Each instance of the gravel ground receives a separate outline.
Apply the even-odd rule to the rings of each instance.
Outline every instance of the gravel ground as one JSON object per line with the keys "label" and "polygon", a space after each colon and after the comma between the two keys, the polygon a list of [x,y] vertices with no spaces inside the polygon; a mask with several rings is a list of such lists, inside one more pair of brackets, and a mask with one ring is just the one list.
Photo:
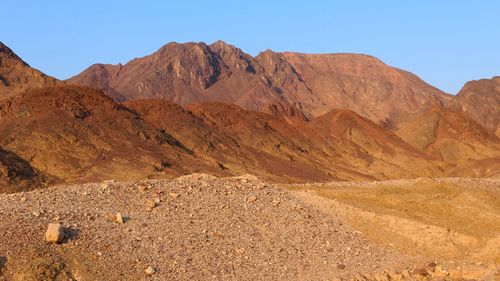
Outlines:
{"label": "gravel ground", "polygon": [[[395,253],[371,244],[358,232],[338,219],[320,212],[283,189],[269,185],[250,176],[219,179],[202,173],[173,179],[123,183],[112,182],[54,187],[48,189],[0,196],[0,265],[2,272],[0,279],[8,280],[329,280],[334,277],[345,277],[384,269],[391,270],[405,266],[407,259]],[[49,244],[43,240],[48,223],[59,221],[66,227],[67,237],[62,244]],[[121,224],[115,221],[116,212],[123,215],[125,222]]]}

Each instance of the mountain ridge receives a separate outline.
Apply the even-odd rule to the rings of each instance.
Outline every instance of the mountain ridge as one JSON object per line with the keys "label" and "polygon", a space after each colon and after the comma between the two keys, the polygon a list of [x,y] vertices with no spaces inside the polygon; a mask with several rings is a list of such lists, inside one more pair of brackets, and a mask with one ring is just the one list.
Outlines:
{"label": "mountain ridge", "polygon": [[[385,64],[373,56],[354,54],[303,54],[291,52],[278,53],[268,50],[260,53],[255,57],[247,54],[237,47],[219,40],[209,45],[202,42],[176,43],[168,43],[150,55],[132,60],[122,66],[121,78],[114,79],[98,71],[94,65],[66,81],[72,83],[100,87],[111,96],[120,101],[137,99],[152,98],[168,99],[182,105],[194,102],[222,101],[236,104],[248,110],[264,110],[271,104],[280,104],[295,107],[309,117],[318,116],[336,108],[348,108],[379,123],[388,118],[398,123],[411,110],[415,116],[421,113],[420,107],[424,104],[424,109],[436,103],[444,104],[451,98],[447,94],[427,84],[416,76],[396,69]],[[372,108],[368,110],[357,105],[359,101],[351,93],[359,93],[365,99],[371,99],[370,103],[385,102],[391,104],[380,110]],[[351,77],[337,75],[345,69],[358,70],[376,66],[378,71],[353,73]],[[312,69],[324,69],[328,72],[310,72],[311,68],[303,68],[300,62],[309,59]],[[381,83],[396,75],[401,76],[384,87]],[[357,69],[347,67],[352,63],[360,64]],[[397,90],[406,94],[402,98],[398,98]],[[388,76],[376,74],[386,72]],[[89,75],[97,79],[89,79]],[[331,80],[334,84],[326,81]]]}

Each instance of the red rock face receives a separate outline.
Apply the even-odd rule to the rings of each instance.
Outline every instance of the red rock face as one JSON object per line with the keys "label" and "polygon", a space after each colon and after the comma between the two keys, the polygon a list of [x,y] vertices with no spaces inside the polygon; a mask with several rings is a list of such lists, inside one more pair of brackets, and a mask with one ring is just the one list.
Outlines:
{"label": "red rock face", "polygon": [[500,77],[495,77],[491,79],[482,79],[480,80],[467,82],[457,95],[455,105],[468,114],[474,120],[500,137]]}
{"label": "red rock face", "polygon": [[122,67],[116,72],[117,67],[108,65],[93,65],[81,74],[70,79],[69,82],[84,85],[101,88],[109,95],[118,100],[148,99],[152,98],[169,100],[182,105],[194,102],[221,101],[236,104],[248,109],[259,110],[269,104],[280,103],[283,99],[270,87],[262,70],[251,56],[245,54],[238,49],[222,42],[217,42],[210,46],[203,43],[189,43],[183,44],[171,43],[164,46],[152,55],[133,60]]}
{"label": "red rock face", "polygon": [[0,99],[2,99],[29,89],[37,88],[56,84],[56,80],[53,78],[48,76],[37,70],[32,68],[20,58],[9,48],[0,41]]}
{"label": "red rock face", "polygon": [[[431,106],[444,104],[450,98],[445,93],[427,84],[411,73],[391,67],[371,56],[351,54],[334,54],[312,55],[286,52],[281,54],[271,54],[267,52],[260,55],[257,59],[263,62],[280,81],[287,99],[293,104],[299,104],[303,110],[314,116],[322,115],[334,109],[349,109],[378,123],[388,118],[398,123],[419,114]],[[275,70],[277,64],[288,75],[284,75]],[[293,75],[295,79],[290,79]]]}
{"label": "red rock face", "polygon": [[324,114],[333,109],[350,109],[363,116],[379,122],[389,118],[397,123],[409,117],[420,114],[431,106],[444,104],[450,98],[445,93],[427,84],[412,74],[386,65],[375,58],[366,55],[340,54],[309,55],[293,53],[277,53],[270,51],[263,52],[255,58],[228,44],[219,41],[209,46],[203,43],[168,44],[153,54],[127,63],[116,73],[117,66],[95,65],[69,80],[72,83],[101,88],[109,95],[118,100],[129,100],[149,98],[167,99],[182,105],[194,102],[221,101],[238,105],[248,110],[267,111],[272,104],[285,108],[293,107],[309,118]]}

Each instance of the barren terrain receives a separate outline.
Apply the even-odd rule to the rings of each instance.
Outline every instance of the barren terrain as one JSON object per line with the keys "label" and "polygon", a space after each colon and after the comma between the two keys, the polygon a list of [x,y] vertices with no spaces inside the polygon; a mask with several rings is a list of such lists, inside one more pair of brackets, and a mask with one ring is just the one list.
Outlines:
{"label": "barren terrain", "polygon": [[[297,185],[282,187],[265,183],[252,176],[219,179],[202,173],[169,180],[156,180],[120,183],[112,181],[93,184],[62,186],[0,196],[0,225],[2,280],[333,280],[337,279],[381,280],[460,279],[493,280],[498,277],[499,205],[500,181],[491,179],[447,179],[429,180],[425,179],[364,183],[337,183]],[[61,244],[48,244],[43,238],[48,222],[60,222],[65,226],[66,238]],[[117,212],[123,217],[123,224],[116,221]]]}

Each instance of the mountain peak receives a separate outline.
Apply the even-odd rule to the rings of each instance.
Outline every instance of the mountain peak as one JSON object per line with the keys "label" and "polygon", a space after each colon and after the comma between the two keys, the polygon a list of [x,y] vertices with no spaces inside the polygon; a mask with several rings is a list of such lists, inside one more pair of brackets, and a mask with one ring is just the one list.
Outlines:
{"label": "mountain peak", "polygon": [[[376,122],[390,118],[397,123],[403,119],[420,114],[433,104],[440,104],[446,101],[447,95],[415,76],[392,67],[369,55],[343,53],[337,54],[305,54],[289,52],[277,52],[267,49],[255,57],[228,43],[219,40],[209,45],[202,42],[177,43],[173,42],[167,44],[151,55],[131,61],[122,67],[119,76],[106,84],[110,86],[105,91],[116,96],[116,91],[127,100],[150,98],[167,99],[183,105],[194,102],[217,101],[236,103],[246,109],[263,111],[271,104],[282,103],[295,106],[309,117],[322,115],[334,109],[347,108]],[[96,81],[83,79],[79,84],[94,86]]]}
{"label": "mountain peak", "polygon": [[0,41],[0,56],[6,56],[13,59],[23,63],[23,64],[27,66],[28,64],[21,59],[14,51]]}

